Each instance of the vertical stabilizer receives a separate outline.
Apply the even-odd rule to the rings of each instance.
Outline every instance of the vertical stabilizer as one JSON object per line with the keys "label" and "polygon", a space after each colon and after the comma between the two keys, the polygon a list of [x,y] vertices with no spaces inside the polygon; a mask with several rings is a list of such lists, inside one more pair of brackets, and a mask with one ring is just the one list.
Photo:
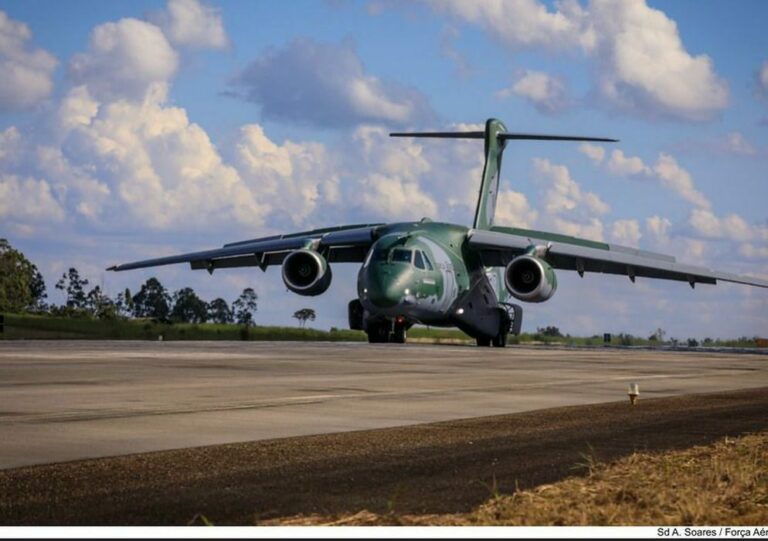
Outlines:
{"label": "vertical stabilizer", "polygon": [[494,119],[487,119],[484,134],[485,160],[473,226],[476,229],[489,229],[493,224],[496,207],[496,203],[499,186],[499,179],[503,152],[507,141],[497,136],[506,132],[506,128],[501,121]]}
{"label": "vertical stabilizer", "polygon": [[603,142],[618,142],[614,139],[578,136],[523,133],[508,133],[504,124],[496,119],[487,119],[484,131],[448,132],[398,132],[389,134],[394,137],[424,137],[462,139],[484,139],[485,145],[485,161],[474,221],[473,225],[474,229],[488,229],[493,225],[499,186],[499,179],[502,157],[507,141],[511,140],[526,141],[580,141]]}

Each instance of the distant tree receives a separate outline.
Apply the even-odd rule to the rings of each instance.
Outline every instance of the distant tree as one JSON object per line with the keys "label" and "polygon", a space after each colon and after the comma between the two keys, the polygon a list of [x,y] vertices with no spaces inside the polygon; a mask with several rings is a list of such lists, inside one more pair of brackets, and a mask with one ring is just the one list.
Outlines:
{"label": "distant tree", "polygon": [[709,337],[705,337],[703,341],[703,345],[708,347],[713,345],[713,339]]}
{"label": "distant tree", "polygon": [[45,285],[40,274],[35,265],[26,258],[23,253],[13,248],[6,239],[0,237],[0,312],[17,313],[35,306],[45,298]]}
{"label": "distant tree", "polygon": [[561,337],[563,336],[560,330],[555,326],[549,326],[545,327],[541,327],[537,328],[537,333],[544,336],[555,337]]}
{"label": "distant tree", "polygon": [[697,347],[699,346],[699,342],[694,338],[689,338],[688,340],[687,338],[687,343],[688,347]]}
{"label": "distant tree", "polygon": [[141,287],[140,291],[132,297],[133,311],[134,317],[145,318],[149,317],[160,320],[166,320],[170,312],[170,297],[167,291],[155,277],[151,277]]}
{"label": "distant tree", "polygon": [[208,315],[208,319],[213,322],[222,324],[231,323],[234,321],[233,313],[224,299],[218,298],[210,302],[207,307]]}
{"label": "distant tree", "polygon": [[258,296],[252,288],[245,288],[238,299],[233,302],[232,309],[236,323],[243,325],[249,326],[253,325],[253,317],[257,310],[257,302]]}
{"label": "distant tree", "polygon": [[29,307],[32,310],[39,311],[43,311],[47,310],[47,306],[45,300],[47,297],[46,284],[41,274],[35,265],[33,263],[33,277],[30,286],[32,301]]}
{"label": "distant tree", "polygon": [[88,279],[81,278],[77,269],[72,267],[67,272],[63,274],[61,278],[56,284],[55,288],[65,292],[67,296],[66,303],[66,308],[81,310],[86,309],[86,295],[85,288],[89,283]]}
{"label": "distant tree", "polygon": [[117,308],[114,302],[108,296],[104,294],[99,285],[97,285],[87,293],[84,309],[94,316],[100,319],[115,319],[118,314]]}
{"label": "distant tree", "polygon": [[173,295],[173,307],[170,313],[170,319],[175,322],[202,323],[208,319],[208,307],[207,303],[198,297],[192,288],[186,287],[176,291]]}
{"label": "distant tree", "polygon": [[649,336],[648,340],[654,342],[664,342],[664,338],[666,334],[666,330],[665,332],[662,328],[657,328],[657,329],[654,333]]}
{"label": "distant tree", "polygon": [[129,288],[125,288],[123,292],[118,293],[117,297],[115,301],[115,306],[117,311],[119,315],[126,317],[131,317],[133,314],[133,301],[131,293]]}
{"label": "distant tree", "polygon": [[307,320],[312,321],[316,320],[316,313],[314,309],[308,308],[304,308],[295,312],[292,317],[299,321],[300,327],[304,327]]}

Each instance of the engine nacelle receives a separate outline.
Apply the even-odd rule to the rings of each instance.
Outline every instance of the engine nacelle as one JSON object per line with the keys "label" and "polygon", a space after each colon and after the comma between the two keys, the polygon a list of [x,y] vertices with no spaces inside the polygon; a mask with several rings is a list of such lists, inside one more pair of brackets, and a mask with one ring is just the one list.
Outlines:
{"label": "engine nacelle", "polygon": [[505,280],[505,285],[510,294],[520,300],[530,302],[542,302],[552,297],[557,287],[557,281],[554,271],[549,264],[539,258],[529,255],[522,255],[512,260],[506,267],[504,276]]}
{"label": "engine nacelle", "polygon": [[326,260],[322,255],[315,251],[307,249],[299,249],[288,254],[285,258],[282,265],[282,278],[287,288],[293,292],[305,296],[316,296],[326,291],[330,285],[332,278],[331,269]]}

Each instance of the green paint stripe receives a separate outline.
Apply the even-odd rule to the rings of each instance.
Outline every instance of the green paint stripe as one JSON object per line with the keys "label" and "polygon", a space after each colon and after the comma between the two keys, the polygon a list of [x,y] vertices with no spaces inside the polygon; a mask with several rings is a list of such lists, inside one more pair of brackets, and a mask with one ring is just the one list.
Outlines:
{"label": "green paint stripe", "polygon": [[518,228],[503,227],[497,226],[493,226],[490,230],[492,231],[515,235],[523,237],[527,237],[549,241],[558,242],[597,249],[609,251],[610,249],[609,245],[605,243],[578,238],[566,235],[541,231]]}

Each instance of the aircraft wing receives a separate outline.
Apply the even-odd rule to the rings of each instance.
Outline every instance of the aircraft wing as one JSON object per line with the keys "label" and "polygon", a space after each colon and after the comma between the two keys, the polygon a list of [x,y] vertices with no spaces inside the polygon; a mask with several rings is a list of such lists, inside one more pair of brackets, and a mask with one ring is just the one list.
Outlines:
{"label": "aircraft wing", "polygon": [[310,247],[326,254],[329,262],[362,262],[374,240],[374,232],[381,224],[361,224],[313,230],[299,233],[265,237],[226,244],[220,248],[116,265],[106,270],[120,271],[188,262],[193,270],[207,269],[210,273],[219,268],[257,266],[265,270],[268,266],[281,264],[286,255],[293,250]]}
{"label": "aircraft wing", "polygon": [[485,266],[504,266],[512,259],[523,253],[532,245],[552,245],[545,259],[554,269],[574,270],[580,273],[593,272],[626,275],[633,281],[637,276],[688,282],[692,287],[697,283],[717,284],[717,280],[768,288],[768,281],[756,278],[715,271],[700,267],[677,262],[675,257],[617,245],[586,240],[564,235],[516,228],[493,227],[489,230],[470,229],[467,239],[468,246],[479,252]]}

